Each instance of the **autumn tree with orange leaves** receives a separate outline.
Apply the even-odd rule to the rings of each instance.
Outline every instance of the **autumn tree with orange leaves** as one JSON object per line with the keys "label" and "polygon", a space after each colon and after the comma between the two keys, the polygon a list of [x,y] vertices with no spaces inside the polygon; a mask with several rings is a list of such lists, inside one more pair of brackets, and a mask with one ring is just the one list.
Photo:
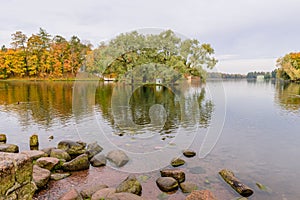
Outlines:
{"label": "autumn tree with orange leaves", "polygon": [[72,36],[68,42],[64,37],[57,35],[53,37],[48,33],[44,29],[40,28],[38,34],[33,34],[29,37],[25,35],[22,31],[17,31],[12,34],[11,48],[7,48],[3,45],[0,51],[0,79],[15,78],[66,78],[75,77],[78,71],[83,64],[86,53],[87,55],[91,50],[91,44],[83,44],[77,36]]}

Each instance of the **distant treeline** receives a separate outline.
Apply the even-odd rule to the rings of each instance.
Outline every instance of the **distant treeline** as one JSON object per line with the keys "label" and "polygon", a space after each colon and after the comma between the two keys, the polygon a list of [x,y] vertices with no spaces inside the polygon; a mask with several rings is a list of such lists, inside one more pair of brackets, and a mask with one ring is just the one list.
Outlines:
{"label": "distant treeline", "polygon": [[246,78],[246,75],[240,74],[231,74],[216,72],[212,72],[208,73],[208,78],[211,79],[241,79]]}
{"label": "distant treeline", "polygon": [[70,40],[66,40],[64,37],[57,35],[53,37],[48,33],[44,29],[40,28],[38,33],[33,34],[29,37],[20,31],[15,32],[12,37],[11,47],[2,46],[0,52],[0,79],[13,78],[32,78],[30,77],[39,78],[59,78],[74,77],[84,62],[87,52],[91,50],[91,44],[81,42],[77,36],[72,36]]}
{"label": "distant treeline", "polygon": [[208,73],[208,78],[211,79],[245,79],[243,78],[252,79],[257,79],[258,76],[263,76],[265,80],[266,79],[276,78],[276,76],[277,70],[273,70],[272,72],[255,72],[257,71],[252,72],[248,72],[247,75],[241,74],[232,74],[216,72],[212,72]]}
{"label": "distant treeline", "polygon": [[263,76],[265,80],[266,79],[276,78],[277,70],[273,70],[272,72],[255,72],[257,71],[252,72],[248,72],[246,76],[247,79],[255,79],[259,76]]}

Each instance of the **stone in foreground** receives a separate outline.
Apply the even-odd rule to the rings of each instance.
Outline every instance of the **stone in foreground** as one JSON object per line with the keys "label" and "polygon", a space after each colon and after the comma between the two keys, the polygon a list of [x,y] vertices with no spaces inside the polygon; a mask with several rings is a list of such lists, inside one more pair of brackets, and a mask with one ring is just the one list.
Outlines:
{"label": "stone in foreground", "polygon": [[52,180],[56,180],[57,181],[65,178],[71,175],[70,173],[53,173],[52,175],[51,173],[50,179]]}
{"label": "stone in foreground", "polygon": [[34,165],[33,168],[33,180],[36,185],[38,188],[42,188],[45,187],[49,180],[51,173],[49,170],[45,169],[42,168],[36,165]]}
{"label": "stone in foreground", "polygon": [[177,180],[179,184],[180,183],[181,183],[185,181],[185,172],[184,174],[183,170],[179,169],[164,169],[160,171],[162,177],[171,177]]}
{"label": "stone in foreground", "polygon": [[36,163],[39,167],[47,169],[51,171],[59,162],[59,159],[58,158],[48,157],[44,157],[37,159]]}
{"label": "stone in foreground", "polygon": [[0,152],[14,153],[18,153],[19,151],[19,147],[17,145],[11,144],[2,144],[1,142],[0,147]]}
{"label": "stone in foreground", "polygon": [[108,199],[117,200],[144,200],[143,198],[137,195],[131,193],[125,192],[121,192],[123,193],[115,193],[109,196],[108,195]]}
{"label": "stone in foreground", "polygon": [[109,161],[112,162],[115,166],[120,167],[124,166],[129,160],[129,157],[121,150],[112,150],[114,151],[110,151],[107,155],[108,156],[106,156]]}
{"label": "stone in foreground", "polygon": [[62,167],[63,170],[66,171],[78,171],[82,170],[89,169],[89,165],[90,165],[88,158],[89,157],[85,154],[81,154],[83,155],[78,156],[72,160],[63,164]]}
{"label": "stone in foreground", "polygon": [[185,200],[216,200],[216,199],[211,191],[207,190],[196,190],[194,191],[190,194],[187,196]]}
{"label": "stone in foreground", "polygon": [[94,142],[87,145],[86,155],[87,154],[89,158],[90,159],[95,156],[95,155],[100,153],[103,149],[99,144],[96,143],[98,142]]}
{"label": "stone in foreground", "polygon": [[34,134],[30,136],[30,142],[29,140],[30,147],[38,147],[39,145],[38,135],[36,134]]}
{"label": "stone in foreground", "polygon": [[72,160],[71,159],[70,155],[64,150],[58,149],[52,149],[50,153],[50,157],[52,157],[65,160],[68,161]]}
{"label": "stone in foreground", "polygon": [[27,151],[22,151],[21,154],[24,154],[30,157],[32,161],[42,157],[46,157],[48,156],[45,152],[37,150],[25,150]]}
{"label": "stone in foreground", "polygon": [[73,189],[70,190],[59,198],[59,200],[83,200],[83,199],[77,190],[73,188]]}
{"label": "stone in foreground", "polygon": [[136,178],[134,175],[130,175],[121,183],[120,183],[116,189],[116,193],[125,192],[132,193],[141,196],[142,192],[142,187],[140,183]]}
{"label": "stone in foreground", "polygon": [[177,167],[185,164],[185,161],[183,159],[179,158],[174,158],[173,160],[172,158],[171,164],[173,167]]}
{"label": "stone in foreground", "polygon": [[98,154],[94,156],[90,161],[90,162],[93,167],[98,167],[107,165],[106,164],[106,159],[105,155],[101,154]]}
{"label": "stone in foreground", "polygon": [[194,157],[196,154],[196,152],[192,150],[188,149],[187,149],[183,151],[183,155],[186,157]]}
{"label": "stone in foreground", "polygon": [[169,192],[176,191],[178,188],[178,183],[174,178],[170,177],[161,177],[156,180],[156,183],[160,190],[164,192]]}
{"label": "stone in foreground", "polygon": [[98,200],[105,199],[109,199],[108,197],[115,193],[116,191],[116,189],[114,188],[106,188],[99,190],[92,195],[91,200]]}
{"label": "stone in foreground", "polygon": [[183,193],[190,193],[195,190],[198,190],[198,186],[194,183],[190,182],[184,182],[180,184],[180,187]]}
{"label": "stone in foreground", "polygon": [[58,144],[58,149],[61,149],[66,151],[69,155],[73,156],[77,156],[82,154],[86,152],[85,148],[86,144],[82,142],[77,142],[69,140],[63,140],[65,141],[60,141]]}
{"label": "stone in foreground", "polygon": [[97,185],[93,185],[82,189],[80,193],[82,197],[86,199],[87,198],[91,198],[92,195],[96,192],[102,189],[107,188],[108,188],[108,186],[103,184],[95,184]]}
{"label": "stone in foreground", "polygon": [[29,157],[25,155],[13,153],[6,153],[0,152],[0,199],[11,199],[13,200],[18,198],[16,197],[21,197],[25,200],[31,200],[36,190],[37,189],[35,185],[32,181],[32,163]]}
{"label": "stone in foreground", "polygon": [[5,134],[0,134],[0,143],[1,143],[5,144],[7,140],[7,138]]}

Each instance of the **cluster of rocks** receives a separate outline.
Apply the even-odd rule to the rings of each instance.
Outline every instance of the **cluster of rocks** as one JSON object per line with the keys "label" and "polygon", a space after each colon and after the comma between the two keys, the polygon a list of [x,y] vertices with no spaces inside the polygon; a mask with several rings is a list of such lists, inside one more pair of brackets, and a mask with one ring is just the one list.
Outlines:
{"label": "cluster of rocks", "polygon": [[[37,190],[46,188],[49,180],[60,180],[70,176],[72,171],[77,171],[89,169],[90,165],[94,167],[106,166],[107,159],[113,165],[117,167],[121,167],[128,163],[129,158],[122,150],[115,150],[108,152],[107,155],[102,154],[103,148],[95,142],[89,144],[79,141],[65,140],[58,143],[57,147],[47,148],[38,150],[38,136],[34,134],[30,138],[30,150],[19,152],[18,146],[13,144],[6,144],[6,136],[0,133],[0,152],[9,152],[0,154],[0,198],[5,199],[9,197],[11,199],[19,199],[18,196],[22,195],[26,197],[21,199],[32,199],[33,194]],[[61,200],[72,200],[89,199],[96,200],[105,199],[142,200],[142,185],[134,175],[130,175],[114,189],[102,184],[90,186],[79,191],[73,188],[59,198]],[[191,182],[185,181],[185,174],[183,169],[174,168],[185,164],[185,160],[179,158],[175,158],[171,160],[172,169],[164,169],[159,172],[161,176],[155,181],[158,187],[161,191],[169,193],[175,192],[180,188],[183,193],[190,193],[185,200],[201,199],[199,200],[215,200],[213,194],[207,190],[198,190],[198,186]],[[197,154],[191,150],[183,150],[183,156],[190,158]],[[13,180],[13,182],[6,181]]]}
{"label": "cluster of rocks", "polygon": [[141,197],[142,191],[142,187],[140,183],[136,178],[134,175],[129,175],[128,177],[115,188],[109,187],[106,185],[101,184],[90,187],[83,188],[80,192],[74,188],[71,189],[66,193],[59,198],[59,200],[80,200],[84,199],[99,200],[105,199],[126,200],[141,200],[145,199]]}
{"label": "cluster of rocks", "polygon": [[[161,178],[160,176],[156,181],[156,183],[159,189],[164,192],[175,192],[180,188],[183,193],[192,193],[186,197],[186,200],[215,200],[214,196],[210,191],[206,190],[198,190],[198,185],[191,182],[185,181],[185,174],[183,170],[184,169],[178,169],[174,168],[176,169],[164,169],[160,171]],[[184,160],[180,158],[175,158],[173,159],[172,159],[170,164],[174,167],[178,167],[185,164],[185,160]],[[196,154],[194,151],[190,150],[184,150],[183,153],[184,156],[190,158],[195,156]]]}
{"label": "cluster of rocks", "polygon": [[[94,167],[105,166],[108,159],[115,167],[122,167],[129,161],[129,157],[122,150],[111,150],[107,155],[101,154],[103,148],[95,142],[89,144],[79,141],[64,140],[58,143],[57,147],[47,148],[39,150],[31,150],[19,152],[19,146],[12,144],[6,144],[6,134],[0,134],[0,175],[1,179],[0,184],[0,200],[2,194],[3,198],[8,196],[12,199],[18,199],[18,194],[24,191],[19,189],[24,186],[26,188],[26,192],[30,186],[31,191],[35,191],[38,189],[42,189],[46,187],[49,180],[60,180],[71,175],[69,172],[89,169],[90,165]],[[30,149],[38,149],[38,138],[35,134],[30,137]],[[24,173],[21,175],[27,178],[25,182],[21,178],[21,183],[19,179],[15,178],[16,174],[20,174]],[[31,199],[34,192],[30,192],[29,197],[24,199]],[[6,179],[13,180],[16,182],[6,183]],[[8,185],[2,188],[2,185],[3,184]]]}

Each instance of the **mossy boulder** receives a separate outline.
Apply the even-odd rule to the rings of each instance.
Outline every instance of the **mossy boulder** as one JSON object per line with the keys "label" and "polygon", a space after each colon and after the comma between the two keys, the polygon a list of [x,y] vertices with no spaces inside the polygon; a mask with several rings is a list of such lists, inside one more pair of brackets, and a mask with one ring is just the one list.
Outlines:
{"label": "mossy boulder", "polygon": [[6,144],[0,143],[0,152],[14,153],[18,153],[19,151],[19,147],[17,145],[11,144]]}
{"label": "mossy boulder", "polygon": [[129,175],[124,181],[117,186],[116,191],[117,193],[124,192],[132,193],[140,196],[142,193],[142,187],[140,183],[136,178],[134,175]]}
{"label": "mossy boulder", "polygon": [[52,157],[65,160],[68,161],[72,160],[71,159],[71,157],[65,150],[57,149],[51,149],[50,156],[51,157]]}
{"label": "mossy boulder", "polygon": [[63,140],[58,143],[58,149],[60,149],[64,150],[72,157],[80,155],[86,152],[85,146],[86,148],[86,143],[82,142],[77,142],[69,140]]}
{"label": "mossy boulder", "polygon": [[65,171],[78,171],[82,170],[89,169],[90,164],[88,158],[89,157],[85,154],[81,154],[83,155],[78,156],[72,160],[68,162],[66,162],[62,165],[62,169]]}

